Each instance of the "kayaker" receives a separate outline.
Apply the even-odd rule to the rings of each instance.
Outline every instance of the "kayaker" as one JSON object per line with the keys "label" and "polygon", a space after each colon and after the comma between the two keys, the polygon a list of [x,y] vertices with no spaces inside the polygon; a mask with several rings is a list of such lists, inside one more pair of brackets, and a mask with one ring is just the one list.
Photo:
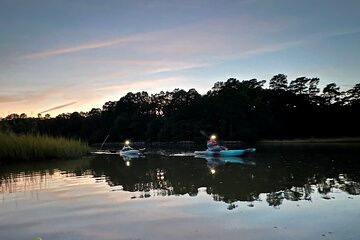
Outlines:
{"label": "kayaker", "polygon": [[219,151],[223,150],[223,147],[219,146],[216,140],[216,136],[214,135],[213,134],[210,138],[210,139],[207,143],[208,150],[213,151]]}
{"label": "kayaker", "polygon": [[130,147],[129,143],[130,145],[130,141],[126,140],[122,149],[122,151],[126,151],[134,149],[131,147]]}

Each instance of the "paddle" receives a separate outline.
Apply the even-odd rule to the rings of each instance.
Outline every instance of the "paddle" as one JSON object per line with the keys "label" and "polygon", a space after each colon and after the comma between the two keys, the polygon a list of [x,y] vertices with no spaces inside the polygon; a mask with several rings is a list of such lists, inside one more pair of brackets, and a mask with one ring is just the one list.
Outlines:
{"label": "paddle", "polygon": [[207,135],[205,131],[201,130],[200,131],[199,130],[200,134],[208,138],[209,140],[210,138],[211,137]]}
{"label": "paddle", "polygon": [[111,134],[108,134],[101,145],[101,150],[103,146],[110,135]]}

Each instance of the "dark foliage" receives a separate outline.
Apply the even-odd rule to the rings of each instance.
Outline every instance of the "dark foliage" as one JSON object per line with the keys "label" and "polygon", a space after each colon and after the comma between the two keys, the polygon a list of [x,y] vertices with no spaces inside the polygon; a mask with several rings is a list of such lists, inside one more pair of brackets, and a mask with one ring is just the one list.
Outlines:
{"label": "dark foliage", "polygon": [[62,114],[54,118],[47,117],[29,118],[24,114],[11,114],[0,122],[0,131],[9,131],[17,133],[45,134],[49,135],[81,138],[91,143],[102,142],[108,134],[109,140],[118,142],[127,139],[138,141],[160,141],[205,140],[199,132],[217,133],[221,139],[253,141],[260,139],[285,139],[311,137],[327,137],[360,136],[359,120],[360,100],[360,84],[356,84],[353,88],[345,92],[341,92],[339,87],[332,83],[326,86],[320,95],[320,90],[317,86],[320,78],[299,77],[288,84],[286,74],[277,74],[270,81],[269,89],[263,88],[265,80],[259,81],[255,79],[239,81],[233,78],[229,79],[225,82],[217,82],[207,94],[201,96],[194,88],[188,91],[177,89],[171,92],[162,92],[152,95],[145,92],[129,93],[115,102],[106,102],[101,109],[93,109],[86,113],[80,113]]}

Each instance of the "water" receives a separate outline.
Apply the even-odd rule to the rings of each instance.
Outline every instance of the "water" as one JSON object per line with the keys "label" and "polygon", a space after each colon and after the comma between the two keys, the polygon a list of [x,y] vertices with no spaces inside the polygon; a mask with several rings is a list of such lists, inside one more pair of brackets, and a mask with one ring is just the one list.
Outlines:
{"label": "water", "polygon": [[149,154],[146,158],[125,160],[116,155],[97,155],[71,161],[53,161],[49,163],[19,164],[0,168],[0,239],[31,239],[39,235],[43,239],[122,239],[126,240],[145,239],[357,239],[360,234],[360,145],[316,145],[270,146],[258,147],[258,152],[246,158],[214,159],[195,158],[187,151],[161,151],[161,154]]}

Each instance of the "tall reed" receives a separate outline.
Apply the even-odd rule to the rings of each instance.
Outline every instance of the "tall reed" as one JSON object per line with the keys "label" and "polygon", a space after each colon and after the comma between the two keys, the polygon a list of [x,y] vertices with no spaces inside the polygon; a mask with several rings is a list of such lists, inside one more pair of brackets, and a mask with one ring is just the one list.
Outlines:
{"label": "tall reed", "polygon": [[31,161],[51,159],[68,158],[73,158],[81,156],[87,153],[89,153],[90,149],[88,145],[78,140],[71,139],[67,139],[63,137],[52,137],[44,135],[17,135],[10,133],[0,133],[0,162],[21,161]]}

